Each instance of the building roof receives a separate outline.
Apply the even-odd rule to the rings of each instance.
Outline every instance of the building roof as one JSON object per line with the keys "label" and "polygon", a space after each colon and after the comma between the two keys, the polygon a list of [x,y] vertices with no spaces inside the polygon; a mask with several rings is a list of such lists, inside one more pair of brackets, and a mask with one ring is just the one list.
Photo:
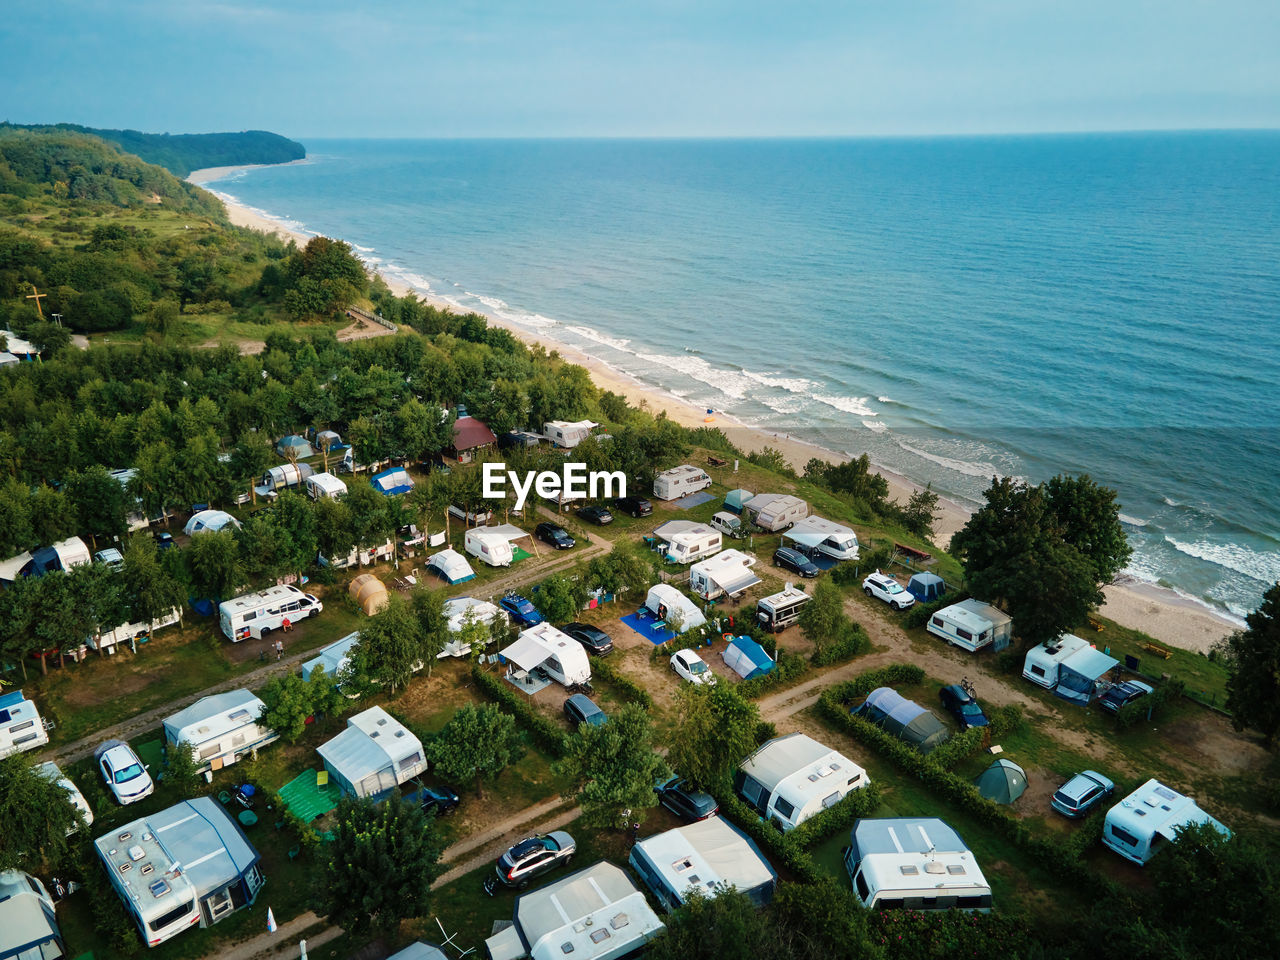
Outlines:
{"label": "building roof", "polygon": [[688,892],[695,889],[710,897],[715,896],[718,885],[730,885],[743,892],[774,883],[778,876],[753,842],[734,825],[718,816],[669,830],[638,841],[632,850],[642,852],[669,887],[683,901]]}
{"label": "building roof", "polygon": [[264,702],[245,688],[204,697],[163,721],[166,736],[173,742],[182,740],[194,745],[218,739],[222,735],[246,725],[256,723],[265,708]]}
{"label": "building roof", "polygon": [[350,718],[347,729],[317,748],[317,753],[350,783],[357,784],[374,773],[396,766],[401,760],[422,751],[422,744],[411,732],[379,706],[374,706]]}
{"label": "building roof", "polygon": [[0,957],[13,957],[19,960],[40,960],[44,955],[39,946],[55,938],[60,938],[53,901],[40,881],[21,871],[11,870],[0,873]]}
{"label": "building roof", "polygon": [[473,416],[458,416],[453,425],[453,448],[459,452],[483,447],[496,443],[496,436],[488,426]]}

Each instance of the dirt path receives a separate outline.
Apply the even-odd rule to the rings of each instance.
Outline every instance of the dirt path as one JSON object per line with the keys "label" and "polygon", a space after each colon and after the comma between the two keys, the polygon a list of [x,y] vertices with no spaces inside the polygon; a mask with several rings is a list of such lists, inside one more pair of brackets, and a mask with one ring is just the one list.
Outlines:
{"label": "dirt path", "polygon": [[530,835],[543,833],[564,827],[582,814],[581,807],[564,808],[568,801],[558,796],[524,810],[502,821],[483,833],[466,839],[447,848],[442,855],[443,862],[455,864],[432,884],[433,890],[443,886],[485,864],[493,861],[516,841]]}

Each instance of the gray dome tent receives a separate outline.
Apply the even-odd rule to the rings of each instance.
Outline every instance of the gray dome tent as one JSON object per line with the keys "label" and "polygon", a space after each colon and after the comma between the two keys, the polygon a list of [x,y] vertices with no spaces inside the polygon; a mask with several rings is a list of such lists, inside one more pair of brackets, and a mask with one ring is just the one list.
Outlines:
{"label": "gray dome tent", "polygon": [[949,733],[939,719],[929,711],[915,703],[902,697],[891,688],[881,687],[872,691],[861,705],[856,708],[853,712],[927,753],[948,739]]}
{"label": "gray dome tent", "polygon": [[1024,770],[1011,760],[1001,758],[994,761],[974,782],[982,796],[997,803],[1009,804],[1017,800],[1027,788],[1027,778]]}

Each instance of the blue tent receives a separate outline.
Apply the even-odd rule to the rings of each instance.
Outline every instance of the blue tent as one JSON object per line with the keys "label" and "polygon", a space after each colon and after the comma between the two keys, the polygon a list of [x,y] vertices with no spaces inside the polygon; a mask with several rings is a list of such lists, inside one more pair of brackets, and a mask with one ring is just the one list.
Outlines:
{"label": "blue tent", "polygon": [[305,459],[314,455],[314,451],[306,439],[298,435],[289,435],[279,441],[276,448],[277,452],[280,456],[288,457],[292,456],[296,459]]}
{"label": "blue tent", "polygon": [[754,495],[752,492],[744,489],[736,489],[730,491],[726,494],[724,503],[726,509],[736,514],[740,514],[746,501],[750,500]]}
{"label": "blue tent", "polygon": [[387,496],[407,493],[413,489],[413,480],[404,468],[392,468],[373,475],[369,480],[375,489]]}
{"label": "blue tent", "polygon": [[936,574],[928,572],[920,572],[912,576],[909,581],[907,587],[908,592],[919,602],[927,602],[939,598],[945,594],[946,590],[945,581]]}
{"label": "blue tent", "polygon": [[729,643],[722,655],[724,663],[740,675],[745,681],[771,672],[775,666],[774,660],[758,643],[748,636],[737,636]]}

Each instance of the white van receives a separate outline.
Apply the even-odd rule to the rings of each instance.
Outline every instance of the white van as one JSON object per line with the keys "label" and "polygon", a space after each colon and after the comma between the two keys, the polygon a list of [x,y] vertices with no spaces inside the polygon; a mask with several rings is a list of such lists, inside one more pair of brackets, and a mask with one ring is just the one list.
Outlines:
{"label": "white van", "polygon": [[484,528],[472,528],[465,531],[464,548],[466,552],[490,566],[510,566],[514,559],[514,550],[509,540]]}
{"label": "white van", "polygon": [[757,620],[767,632],[780,632],[798,621],[802,607],[812,599],[810,595],[793,587],[789,582],[784,590],[761,599],[757,606]]}
{"label": "white van", "polygon": [[242,596],[220,604],[219,613],[222,632],[234,643],[249,638],[260,639],[273,630],[280,629],[286,618],[292,623],[321,612],[324,605],[313,595],[305,593],[294,585],[282,585]]}
{"label": "white van", "polygon": [[721,511],[715,514],[709,522],[710,526],[725,536],[736,539],[746,537],[746,529],[741,518],[733,513]]}
{"label": "white van", "polygon": [[660,473],[655,477],[653,489],[655,497],[662,500],[674,500],[710,487],[713,481],[706,472],[692,465],[685,464]]}

